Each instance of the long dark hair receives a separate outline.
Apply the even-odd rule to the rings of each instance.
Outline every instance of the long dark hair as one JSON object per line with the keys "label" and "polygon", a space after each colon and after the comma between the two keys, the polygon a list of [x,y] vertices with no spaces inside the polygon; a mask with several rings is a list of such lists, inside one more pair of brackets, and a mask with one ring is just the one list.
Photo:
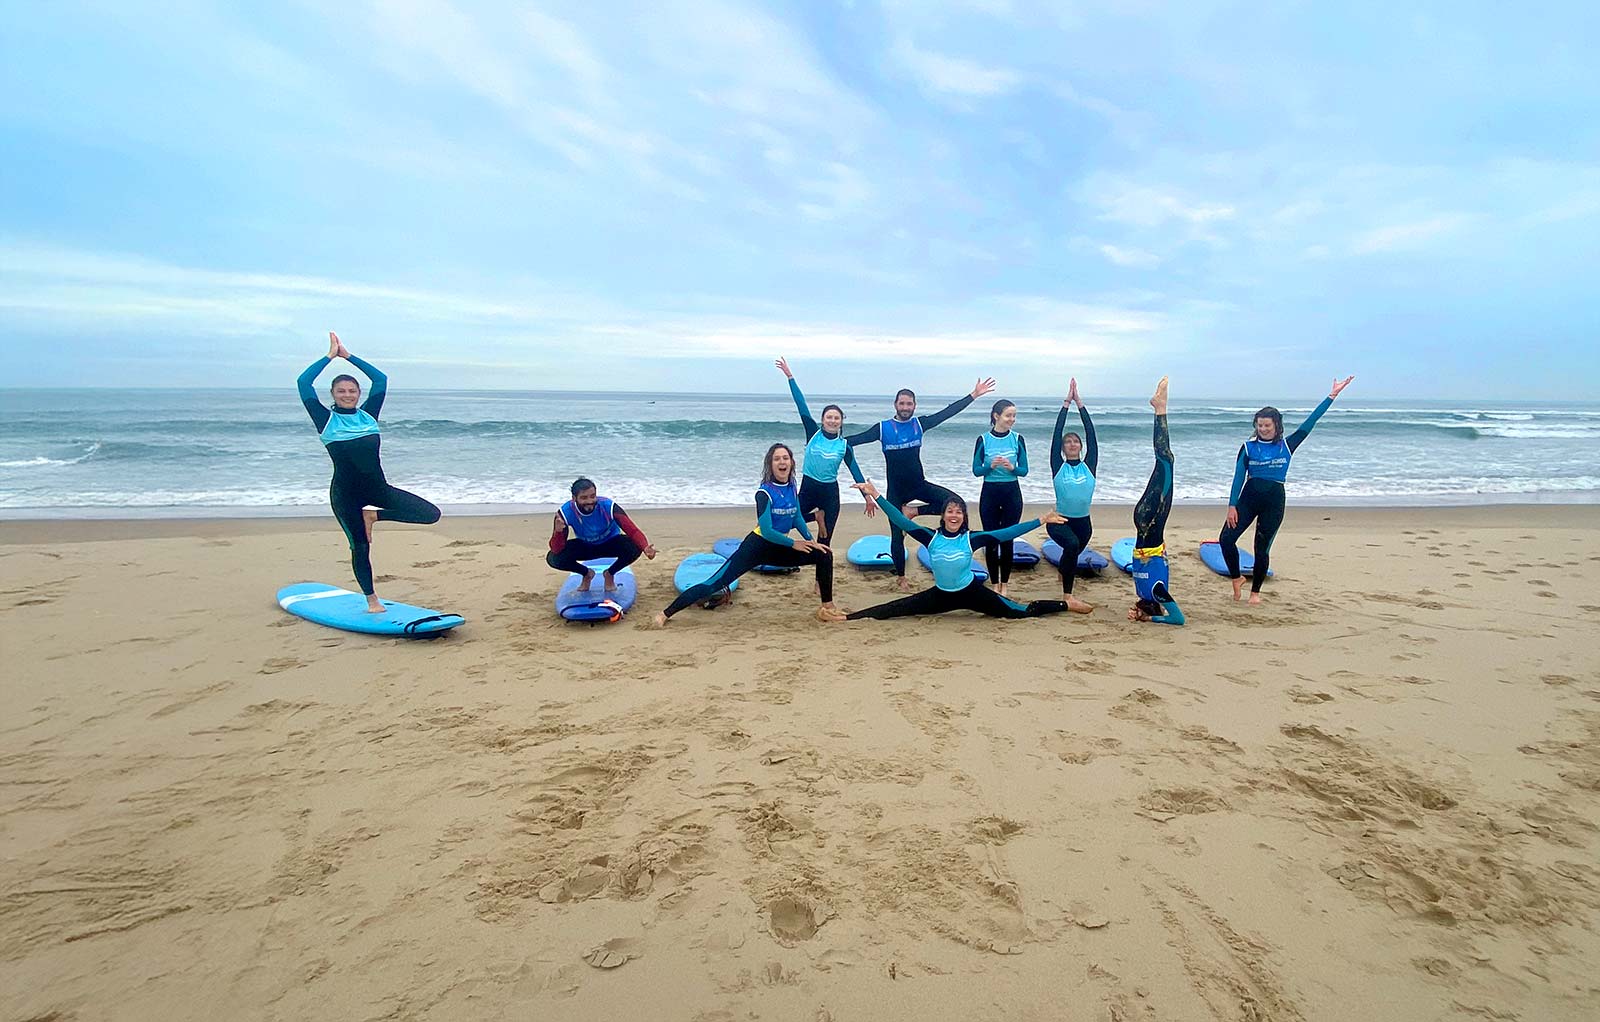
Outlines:
{"label": "long dark hair", "polygon": [[969,532],[971,520],[968,505],[962,497],[952,494],[941,508],[939,528],[942,532],[944,528],[943,514],[952,506],[958,506],[963,514],[963,521],[961,532]]}
{"label": "long dark hair", "polygon": [[[1282,414],[1276,407],[1266,406],[1257,411],[1252,419],[1252,425],[1254,429],[1255,420],[1262,418],[1269,418],[1274,422],[1275,428],[1274,441],[1281,441],[1283,437],[1283,419]],[[1255,439],[1261,439],[1257,435]]]}
{"label": "long dark hair", "polygon": [[998,417],[1008,408],[1015,407],[1014,402],[1006,399],[1000,399],[995,402],[991,410],[991,430],[997,423]]}
{"label": "long dark hair", "polygon": [[795,484],[795,473],[793,452],[786,444],[779,442],[772,445],[766,453],[763,465],[762,484],[777,483],[772,470],[772,462],[775,452],[781,449],[789,453],[791,460],[791,470],[787,485],[793,488]]}
{"label": "long dark hair", "polygon": [[1156,600],[1143,598],[1136,601],[1136,608],[1153,619],[1163,615],[1162,606]]}

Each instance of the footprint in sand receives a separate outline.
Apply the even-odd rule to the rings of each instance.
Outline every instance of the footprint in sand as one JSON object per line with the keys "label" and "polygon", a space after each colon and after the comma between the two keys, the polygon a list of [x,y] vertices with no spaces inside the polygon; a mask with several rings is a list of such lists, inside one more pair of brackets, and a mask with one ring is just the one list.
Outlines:
{"label": "footprint in sand", "polygon": [[258,670],[257,674],[269,675],[303,667],[308,666],[306,662],[292,657],[282,657],[267,659]]}
{"label": "footprint in sand", "polygon": [[780,944],[791,946],[812,939],[821,927],[834,915],[832,908],[801,894],[791,894],[777,897],[768,903],[769,931]]}
{"label": "footprint in sand", "polygon": [[642,957],[641,941],[637,938],[613,938],[584,952],[580,957],[592,967],[602,969],[611,969],[619,967],[634,959]]}

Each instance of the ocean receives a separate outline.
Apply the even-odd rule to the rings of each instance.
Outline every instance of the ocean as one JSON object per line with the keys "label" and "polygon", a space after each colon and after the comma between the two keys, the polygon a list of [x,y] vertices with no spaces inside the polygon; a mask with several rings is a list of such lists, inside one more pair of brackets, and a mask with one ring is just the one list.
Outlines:
{"label": "ocean", "polygon": [[[723,506],[749,503],[768,444],[783,440],[798,452],[805,437],[788,394],[730,395],[429,391],[401,388],[390,393],[383,411],[385,467],[391,482],[425,496],[452,513],[499,513],[548,509],[565,499],[571,479],[584,474],[598,480],[601,492],[631,506]],[[330,464],[291,386],[270,390],[0,390],[0,518],[325,514]],[[1600,403],[1363,402],[1341,398],[1295,457],[1289,483],[1291,503],[1402,505],[1497,502],[1600,502]],[[1179,502],[1221,502],[1227,494],[1236,452],[1260,401],[1173,401],[1170,418]],[[1149,410],[1141,398],[1096,399],[1091,406],[1101,445],[1097,502],[1130,503],[1141,493],[1151,467]],[[975,499],[982,485],[970,472],[974,439],[986,428],[988,397],[928,435],[923,459],[930,479]],[[1049,500],[1049,442],[1060,398],[1014,398],[1034,469],[1022,486],[1029,501]],[[808,394],[814,411],[831,399],[845,408],[850,433],[891,412],[889,395],[847,396]],[[1291,431],[1319,396],[1279,404]],[[883,457],[876,446],[860,450],[868,477],[883,482]],[[936,411],[950,399],[924,396],[919,410]]]}

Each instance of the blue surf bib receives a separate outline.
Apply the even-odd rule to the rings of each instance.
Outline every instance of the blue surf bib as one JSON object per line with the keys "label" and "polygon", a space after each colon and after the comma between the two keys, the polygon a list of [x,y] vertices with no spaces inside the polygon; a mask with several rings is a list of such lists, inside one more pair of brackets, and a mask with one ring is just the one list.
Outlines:
{"label": "blue surf bib", "polygon": [[610,498],[600,497],[597,501],[595,509],[587,515],[583,514],[574,501],[570,500],[561,506],[560,512],[563,519],[572,530],[575,538],[588,543],[600,543],[622,534],[622,530],[615,522],[613,509],[614,503]]}
{"label": "blue surf bib", "polygon": [[1156,600],[1155,587],[1159,582],[1164,588],[1169,588],[1169,574],[1167,558],[1163,554],[1146,560],[1134,558],[1131,565],[1131,571],[1134,581],[1137,599]]}
{"label": "blue surf bib", "polygon": [[1015,467],[1019,461],[1018,446],[1018,434],[1013,430],[1002,436],[997,437],[991,430],[981,435],[984,451],[985,479],[991,481],[1017,481],[1015,470],[992,465],[994,458],[1004,456]]}
{"label": "blue surf bib", "polygon": [[764,483],[759,489],[768,495],[770,502],[769,515],[774,530],[785,534],[794,530],[799,517],[798,499],[795,490],[790,486],[773,483]]}
{"label": "blue surf bib", "polygon": [[1075,465],[1064,462],[1053,478],[1057,512],[1069,518],[1088,517],[1097,481],[1085,462],[1080,461]]}
{"label": "blue surf bib", "polygon": [[880,443],[883,450],[888,451],[921,448],[923,440],[923,427],[918,418],[914,417],[906,422],[893,417],[880,421]]}
{"label": "blue surf bib", "polygon": [[821,482],[836,483],[840,469],[848,449],[848,444],[842,434],[830,439],[819,429],[806,444],[803,465],[803,475]]}
{"label": "blue surf bib", "polygon": [[345,412],[335,407],[320,434],[320,438],[324,445],[380,433],[380,427],[378,421],[363,409],[359,408],[349,412]]}
{"label": "blue surf bib", "polygon": [[966,531],[952,538],[941,530],[936,532],[932,540],[927,546],[930,567],[937,588],[947,591],[960,591],[973,583],[975,577],[972,570],[973,552],[969,535]]}
{"label": "blue surf bib", "polygon": [[1249,477],[1282,483],[1286,481],[1292,455],[1289,445],[1281,438],[1270,443],[1251,438],[1244,443],[1246,454]]}

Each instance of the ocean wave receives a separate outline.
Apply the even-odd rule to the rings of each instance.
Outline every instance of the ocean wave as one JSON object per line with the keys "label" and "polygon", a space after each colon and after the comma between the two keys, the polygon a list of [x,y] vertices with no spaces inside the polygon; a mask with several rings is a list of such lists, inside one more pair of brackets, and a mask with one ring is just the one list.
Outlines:
{"label": "ocean wave", "polygon": [[79,456],[70,458],[53,458],[42,456],[22,459],[0,460],[0,468],[58,467],[79,464],[95,456],[102,449],[102,444],[97,442],[89,445],[87,450]]}

